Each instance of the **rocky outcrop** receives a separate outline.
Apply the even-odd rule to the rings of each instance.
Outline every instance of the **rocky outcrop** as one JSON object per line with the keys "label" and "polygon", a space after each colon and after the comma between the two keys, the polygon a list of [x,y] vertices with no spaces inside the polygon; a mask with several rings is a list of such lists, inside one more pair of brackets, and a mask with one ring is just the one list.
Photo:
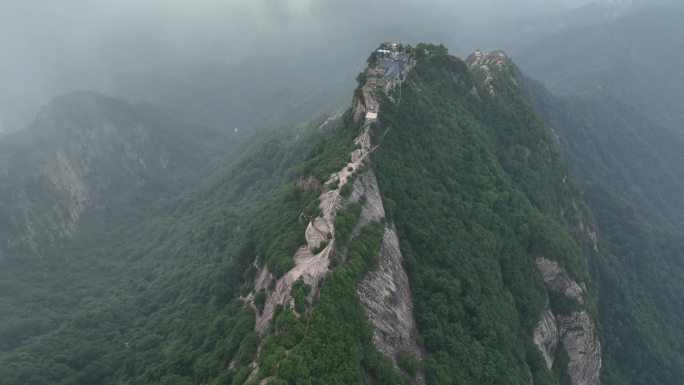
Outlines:
{"label": "rocky outcrop", "polygon": [[[393,226],[388,226],[385,230],[377,267],[368,273],[359,284],[357,290],[358,295],[366,310],[366,317],[373,330],[373,342],[377,349],[393,362],[396,368],[396,355],[402,352],[409,352],[420,361],[423,354],[411,336],[412,331],[416,328],[413,312],[412,298],[407,275],[403,267],[403,259],[399,246],[399,239]],[[353,202],[359,201],[362,195],[365,199],[361,214],[353,233],[354,236],[358,235],[364,227],[371,223],[382,221],[385,216],[384,208],[374,172],[370,169],[354,182],[354,190],[348,201]],[[418,384],[424,383],[423,377],[421,373],[415,378]]]}
{"label": "rocky outcrop", "polygon": [[0,256],[22,257],[39,256],[62,240],[70,238],[77,232],[83,213],[92,208],[97,209],[110,207],[117,202],[122,202],[141,191],[152,174],[160,182],[168,164],[168,153],[154,143],[155,135],[162,131],[155,125],[159,123],[140,114],[136,107],[119,100],[88,92],[77,92],[59,97],[44,109],[30,127],[3,139],[3,144],[8,143],[0,149],[0,197],[4,204],[0,213],[0,228],[5,229],[0,236]]}
{"label": "rocky outcrop", "polygon": [[[366,309],[366,315],[369,323],[373,329],[373,342],[377,349],[387,357],[397,368],[396,359],[397,355],[402,352],[408,352],[421,361],[422,357],[421,351],[411,335],[416,326],[413,314],[413,304],[407,275],[402,265],[403,259],[399,246],[399,240],[395,231],[392,226],[388,226],[385,230],[377,267],[366,275],[359,285],[357,290],[360,299]],[[425,383],[422,373],[417,373],[416,378],[416,383],[421,384]]]}
{"label": "rocky outcrop", "polygon": [[582,297],[583,292],[581,287],[576,282],[571,279],[565,270],[557,262],[544,258],[538,258],[536,261],[538,268],[548,288],[553,291],[560,293],[573,300],[583,303],[584,301]]}
{"label": "rocky outcrop", "polygon": [[363,196],[365,199],[359,219],[353,231],[352,235],[357,236],[364,227],[374,222],[379,222],[385,217],[385,213],[378,186],[375,174],[371,168],[365,172],[355,181],[353,191],[349,199],[350,204],[360,201]]}
{"label": "rocky outcrop", "polygon": [[[335,245],[335,237],[334,220],[337,213],[345,204],[345,199],[340,194],[341,188],[347,183],[351,175],[356,173],[372,150],[370,138],[371,121],[366,121],[354,141],[356,148],[351,152],[348,164],[338,171],[332,174],[322,187],[327,190],[319,196],[319,207],[321,211],[321,216],[310,221],[305,233],[306,245],[301,246],[294,256],[295,267],[277,281],[274,290],[268,292],[263,312],[257,316],[256,329],[262,335],[266,333],[277,305],[291,303],[290,291],[294,282],[300,278],[307,284],[312,286],[311,296],[317,296],[320,281],[328,270],[330,262],[330,255]],[[352,115],[354,122],[359,123],[368,111],[378,112],[379,108],[371,87],[364,85],[360,88],[361,93],[353,99]],[[302,188],[309,189],[321,188],[315,178],[299,178],[296,184]],[[366,180],[368,186],[375,186],[375,193],[379,197],[374,175],[366,173],[360,180]],[[315,256],[312,251],[317,250],[323,241],[330,239],[329,244]],[[255,285],[255,291],[266,289],[265,283],[261,281],[261,285]],[[249,302],[253,302],[254,292],[244,299]],[[358,192],[355,199],[359,199]],[[264,275],[262,270],[259,276]]]}
{"label": "rocky outcrop", "polygon": [[547,303],[541,320],[533,333],[533,341],[542,353],[545,361],[548,368],[552,368],[554,361],[556,348],[557,348],[559,340],[559,335],[557,322],[556,318]]}
{"label": "rocky outcrop", "polygon": [[[363,202],[361,214],[352,232],[352,237],[358,236],[365,226],[383,220],[385,213],[375,173],[369,168],[359,172],[365,160],[372,151],[370,131],[377,115],[373,115],[374,119],[365,119],[362,129],[354,141],[356,147],[350,155],[350,162],[339,171],[333,174],[322,187],[328,190],[319,197],[319,205],[322,215],[310,221],[305,233],[306,243],[297,252],[294,258],[295,267],[275,282],[275,289],[268,291],[264,310],[257,316],[256,329],[262,336],[267,332],[275,309],[280,304],[293,304],[290,294],[293,283],[300,278],[312,287],[312,296],[316,296],[322,278],[328,270],[330,259],[335,243],[334,219],[339,209],[350,203]],[[396,232],[392,225],[385,228],[378,266],[367,274],[358,285],[357,292],[366,310],[366,317],[373,330],[373,342],[377,349],[387,357],[398,371],[396,356],[403,351],[412,354],[417,360],[422,361],[421,351],[411,335],[416,326],[413,315],[412,299],[407,275],[403,268],[403,261]],[[374,94],[376,88],[369,83],[361,87],[361,92],[353,102],[352,115],[355,122],[360,122],[366,113],[377,114],[380,107]],[[255,280],[255,291],[245,299],[251,303],[257,290],[266,290],[273,278],[264,267]],[[345,200],[340,194],[340,189],[356,174],[351,195]],[[302,188],[314,188],[314,181],[302,178],[296,182]],[[331,240],[319,254],[313,255],[312,250],[317,250],[323,241]],[[416,384],[425,384],[423,373],[416,373]]]}
{"label": "rocky outcrop", "polygon": [[[329,257],[334,243],[330,242],[322,251],[315,255],[311,252],[311,248],[307,245],[299,248],[294,257],[295,267],[282,276],[276,283],[275,289],[269,292],[266,301],[263,312],[257,317],[257,321],[255,327],[258,332],[263,335],[268,331],[269,323],[273,316],[276,306],[280,304],[289,304],[293,306],[290,294],[293,283],[302,277],[304,283],[311,285],[314,291],[318,290],[320,280],[328,270],[330,261]],[[260,276],[265,273],[261,272]]]}
{"label": "rocky outcrop", "polygon": [[360,122],[362,117],[366,117],[365,116],[367,112],[367,109],[362,99],[358,98],[356,98],[353,103],[352,110],[352,116],[353,120],[356,124]]}
{"label": "rocky outcrop", "polygon": [[[334,239],[322,250],[314,255],[312,251],[319,247],[320,243],[328,237],[328,233],[332,234],[334,217],[341,204],[338,190],[333,190],[321,195],[320,207],[324,215],[310,222],[305,233],[307,244],[300,247],[294,257],[295,266],[276,281],[275,288],[268,292],[263,311],[257,316],[255,330],[263,335],[267,332],[277,305],[292,304],[290,292],[295,281],[301,278],[306,284],[311,285],[314,293],[318,292],[320,279],[327,273],[330,262],[330,254],[334,246]],[[264,275],[270,277],[265,266],[263,267],[255,283],[255,291],[267,289],[270,279],[263,279]],[[253,295],[249,295],[246,300],[253,301]]]}
{"label": "rocky outcrop", "polygon": [[569,358],[568,371],[573,385],[594,385],[599,384],[599,376],[602,363],[601,356],[601,347],[597,337],[594,322],[586,311],[572,312],[569,316],[558,316],[559,324],[560,336],[565,350]]}
{"label": "rocky outcrop", "polygon": [[[330,264],[330,255],[335,246],[335,237],[334,222],[337,212],[345,205],[345,199],[340,194],[340,190],[347,182],[352,173],[356,172],[371,151],[369,125],[366,125],[353,142],[358,146],[350,155],[350,162],[339,171],[332,174],[324,186],[329,190],[319,196],[320,216],[310,221],[305,232],[306,244],[301,246],[297,251],[294,257],[295,266],[281,277],[277,281],[273,290],[268,291],[263,311],[257,317],[255,328],[262,336],[267,332],[277,305],[294,305],[290,293],[294,282],[301,278],[304,282],[312,287],[311,296],[317,296],[321,280],[327,272]],[[265,266],[258,276],[255,285],[255,292],[260,290],[267,289],[268,280],[257,280],[264,275]],[[322,242],[331,239],[327,246],[314,255],[313,251],[318,249]],[[244,299],[249,302],[253,302],[254,292]],[[329,188],[336,184],[336,188]]]}
{"label": "rocky outcrop", "polygon": [[[495,77],[494,71],[500,71],[506,69],[509,60],[506,54],[501,51],[488,52],[476,51],[468,57],[466,62],[470,69],[476,69],[475,73],[477,76],[481,87],[487,90],[492,95],[496,95],[496,91],[493,84]],[[517,84],[514,78],[510,77],[513,84]]]}
{"label": "rocky outcrop", "polygon": [[[396,357],[399,353],[406,352],[412,354],[418,361],[422,361],[422,352],[411,336],[416,327],[413,312],[413,304],[407,275],[403,267],[403,259],[399,246],[399,239],[393,226],[386,226],[377,267],[368,273],[359,284],[357,290],[360,299],[366,310],[366,317],[373,330],[373,345],[390,360],[397,369]],[[356,202],[365,197],[362,212],[353,232],[353,236],[358,235],[364,227],[371,223],[381,221],[385,216],[384,208],[376,177],[371,168],[356,180],[349,201]],[[360,142],[362,149],[366,146],[371,152],[369,130]],[[415,384],[425,384],[424,374],[418,372],[415,378]],[[376,103],[374,98],[367,96],[366,99]],[[352,161],[357,156],[352,153]]]}
{"label": "rocky outcrop", "polygon": [[[319,198],[320,216],[311,220],[305,232],[306,245],[301,246],[294,256],[295,267],[278,279],[273,290],[268,289],[273,283],[273,277],[264,266],[255,280],[255,290],[244,299],[254,305],[255,294],[263,289],[267,293],[263,311],[257,315],[255,329],[262,336],[266,334],[276,307],[282,305],[293,307],[294,303],[290,294],[294,282],[300,279],[312,287],[309,299],[314,299],[318,294],[320,284],[330,265],[330,257],[336,244],[334,222],[338,210],[351,203],[362,202],[360,217],[351,233],[352,238],[358,236],[366,225],[383,221],[385,213],[375,173],[363,163],[373,150],[371,142],[371,127],[376,121],[380,106],[375,94],[380,88],[375,84],[376,78],[370,78],[358,91],[352,104],[352,116],[354,123],[364,123],[354,142],[356,148],[351,152],[348,164],[330,177],[322,186],[323,192]],[[409,353],[419,361],[423,359],[421,351],[412,337],[412,332],[416,327],[413,315],[413,307],[408,278],[403,266],[403,261],[396,232],[392,226],[386,226],[383,236],[378,265],[363,278],[357,288],[357,293],[366,311],[366,317],[373,331],[373,345],[392,362],[398,371],[397,358],[398,353]],[[301,178],[296,182],[300,188],[309,189],[320,188],[312,178]],[[347,198],[341,197],[341,189],[347,183],[353,183],[351,195]],[[424,374],[419,371],[413,380],[417,384],[425,384]],[[327,245],[321,251],[319,247],[327,241]],[[256,376],[256,367],[251,374]],[[343,261],[345,256],[343,251],[341,256]],[[313,250],[319,251],[314,256]]]}
{"label": "rocky outcrop", "polygon": [[[547,303],[541,320],[533,332],[533,340],[542,353],[549,369],[553,367],[556,350],[560,342],[569,359],[567,371],[573,385],[598,385],[601,366],[601,346],[597,336],[595,325],[589,314],[584,310],[573,311],[568,314],[554,314],[552,310]],[[548,290],[561,294],[580,305],[584,304],[583,291],[582,286],[570,278],[568,274],[557,262],[544,258],[538,258],[536,263]]]}

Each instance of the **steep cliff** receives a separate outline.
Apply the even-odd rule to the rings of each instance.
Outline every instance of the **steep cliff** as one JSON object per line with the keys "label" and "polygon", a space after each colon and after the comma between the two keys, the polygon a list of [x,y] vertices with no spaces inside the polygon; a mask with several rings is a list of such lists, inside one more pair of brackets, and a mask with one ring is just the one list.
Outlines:
{"label": "steep cliff", "polygon": [[[523,99],[510,60],[503,52],[473,54],[466,62],[448,56],[441,47],[431,46],[417,52],[418,63],[403,85],[401,103],[380,111],[376,136],[381,141],[371,157],[389,220],[395,223],[413,298],[417,326],[426,355],[425,370],[427,383],[454,383],[456,377],[468,383],[500,380],[507,383],[555,384],[569,377],[572,383],[597,384],[601,365],[601,355],[595,325],[588,312],[581,310],[570,316],[556,314],[548,302],[554,287],[564,283],[564,293],[576,299],[580,308],[583,287],[573,282],[588,282],[588,262],[595,245],[589,234],[594,234],[581,207],[579,190],[561,161],[550,135]],[[554,254],[566,274],[546,282],[536,263],[537,258]],[[569,357],[555,364],[559,346],[563,346]]]}
{"label": "steep cliff", "polygon": [[[300,244],[289,259],[276,265],[273,240],[266,240],[265,257],[258,255],[252,290],[245,298],[257,313],[256,330],[261,338],[256,359],[249,367],[245,381],[296,383],[311,378],[326,378],[349,383],[467,383],[500,382],[516,384],[598,384],[602,360],[590,293],[589,258],[598,250],[596,234],[577,187],[561,161],[549,133],[522,98],[512,63],[504,53],[476,53],[466,62],[448,55],[443,46],[422,45],[406,49],[411,58],[392,86],[387,86],[384,69],[371,60],[338,135],[319,149],[299,168],[298,189],[314,195],[304,205],[289,247]],[[279,266],[290,266],[279,274],[268,271]],[[381,48],[379,55],[395,52]]]}
{"label": "steep cliff", "polygon": [[[392,223],[385,227],[377,264],[358,284],[357,293],[366,310],[366,317],[373,330],[373,345],[398,368],[397,359],[401,354],[409,354],[420,362],[424,357],[414,337],[416,330],[411,292],[407,275],[403,267],[404,260],[400,250],[399,239]],[[356,196],[365,198],[360,216],[354,232],[359,234],[361,229],[369,224],[385,220],[385,213],[376,178],[371,169],[355,182],[353,196],[349,199],[353,202]],[[417,372],[415,380],[419,384],[426,383],[422,374]]]}
{"label": "steep cliff", "polygon": [[[107,254],[110,265],[92,265],[110,275],[112,291],[79,298],[89,309],[51,328],[55,341],[66,341],[63,356],[58,343],[46,350],[37,337],[45,324],[13,324],[0,330],[0,343],[14,350],[2,359],[0,384],[26,383],[37,371],[52,372],[57,381],[79,383],[127,382],[132,383],[281,384],[444,384],[595,385],[617,379],[615,362],[620,342],[631,352],[633,348],[611,332],[601,320],[612,321],[618,293],[620,275],[605,273],[618,258],[606,253],[616,242],[599,229],[604,212],[594,215],[556,148],[558,137],[544,125],[523,97],[526,83],[505,52],[477,52],[465,61],[452,56],[441,46],[422,44],[417,47],[384,46],[373,55],[346,114],[312,123],[307,129],[271,133],[225,170],[219,170],[193,192],[159,206],[140,226],[122,219],[121,228],[106,235],[126,234],[114,252],[93,246],[96,255]],[[118,197],[142,195],[152,183],[143,170],[168,170],[174,158],[154,146],[160,136],[146,124],[120,124],[110,118],[91,125],[94,138],[130,136],[135,143],[112,142],[112,150],[125,155],[111,175],[119,175],[126,190],[115,190]],[[105,194],[119,185],[99,190],[71,152],[54,156],[48,187],[67,192],[64,205],[83,208],[79,221],[88,219],[88,212],[117,202]],[[653,277],[645,261],[632,260]],[[84,248],[76,231],[74,250]],[[0,301],[5,318],[11,307]],[[4,285],[0,289],[17,291],[18,286]],[[24,335],[21,339],[11,339],[17,329]],[[72,283],[54,280],[52,287]],[[87,143],[97,149],[100,139]]]}
{"label": "steep cliff", "polygon": [[575,304],[574,308],[553,309],[555,304],[546,307],[541,320],[533,334],[535,343],[543,353],[548,369],[553,368],[555,354],[560,341],[569,361],[567,369],[572,384],[583,385],[594,385],[599,384],[599,376],[602,362],[601,355],[601,347],[592,317],[582,307],[584,301],[582,288],[568,276],[567,272],[555,262],[544,258],[537,258],[537,266],[547,287],[552,292],[564,296]]}
{"label": "steep cliff", "polygon": [[[347,157],[348,161],[339,171],[332,173],[324,184],[318,200],[317,216],[310,219],[304,234],[305,244],[299,248],[294,257],[294,266],[277,279],[270,274],[267,266],[262,267],[255,280],[254,289],[245,299],[256,308],[258,293],[265,293],[262,308],[257,311],[256,332],[265,337],[280,321],[276,319],[284,311],[292,310],[300,317],[307,318],[316,314],[316,307],[307,309],[298,305],[297,293],[299,281],[307,287],[307,299],[312,305],[317,301],[323,281],[331,267],[333,257],[338,263],[349,263],[356,239],[365,233],[367,227],[376,227],[385,220],[384,207],[374,172],[366,160],[374,149],[370,139],[376,116],[382,106],[377,102],[381,94],[401,87],[401,78],[393,79],[387,83],[377,84],[378,78],[372,76],[373,63],[366,72],[366,81],[359,86],[350,115],[352,119],[351,125],[358,126],[358,135],[353,139],[354,148]],[[422,353],[413,337],[415,325],[411,295],[396,232],[393,226],[385,225],[377,254],[377,261],[358,283],[356,290],[358,299],[365,309],[365,317],[372,330],[372,343],[396,371],[403,370],[413,378],[412,382],[423,384],[425,380],[421,370],[403,365],[407,358],[416,362],[422,362]],[[263,359],[260,365],[254,365],[248,381],[268,380],[270,371],[263,368]],[[349,221],[341,222],[337,220],[338,213],[344,210],[357,210]],[[405,77],[411,68],[407,58],[400,76]],[[303,188],[313,184],[297,182]],[[349,228],[343,230],[339,229],[340,224]],[[312,176],[298,180],[312,180]],[[270,354],[262,351],[259,356]],[[300,344],[306,345],[306,338]],[[380,382],[389,378],[379,378]]]}
{"label": "steep cliff", "polygon": [[[302,245],[297,251],[294,257],[294,267],[288,271],[276,281],[274,290],[268,290],[265,306],[258,316],[256,330],[263,335],[267,331],[277,305],[285,305],[289,303],[294,306],[290,293],[295,282],[301,278],[305,284],[310,285],[313,289],[312,294],[316,295],[321,280],[327,271],[330,263],[330,255],[334,248],[336,240],[334,222],[338,211],[345,206],[346,199],[341,194],[341,190],[345,185],[352,174],[361,167],[362,163],[371,150],[370,139],[368,132],[370,128],[367,124],[353,141],[357,148],[350,155],[350,160],[342,169],[331,175],[324,185],[327,191],[318,196],[320,215],[309,222],[304,235],[307,245]],[[255,286],[255,291],[266,290],[269,281],[262,279],[263,275],[269,275],[265,266],[257,279]],[[317,250],[323,242],[328,242],[321,250]],[[248,299],[253,301],[253,296]]]}
{"label": "steep cliff", "polygon": [[[527,52],[547,52],[550,47],[567,47],[540,61],[530,60],[530,56],[519,57],[521,63],[557,94],[552,94],[542,84],[519,73],[515,75],[525,97],[549,128],[568,167],[582,184],[583,200],[590,208],[595,222],[588,234],[596,240],[591,266],[594,296],[597,302],[597,321],[601,324],[602,360],[602,382],[608,384],[677,384],[684,375],[684,353],[681,348],[684,332],[677,326],[684,315],[683,299],[684,286],[679,278],[683,274],[682,247],[684,240],[682,233],[684,176],[682,167],[684,142],[681,133],[681,109],[677,103],[682,80],[672,78],[670,68],[679,67],[682,59],[661,36],[676,35],[681,28],[681,10],[671,8],[645,11],[607,25],[552,37]],[[596,52],[589,63],[582,58],[583,52]],[[620,53],[605,48],[616,47]]]}
{"label": "steep cliff", "polygon": [[[168,154],[167,174],[142,175],[146,182],[141,189],[86,209],[73,236],[52,248],[42,259],[27,253],[0,262],[0,384],[53,383],[87,384],[116,382],[141,383],[193,382],[229,384],[252,359],[252,347],[256,348],[255,313],[239,299],[241,286],[250,277],[254,258],[252,224],[271,238],[265,217],[272,218],[274,211],[297,221],[301,209],[291,210],[283,203],[294,179],[293,168],[318,144],[335,130],[332,123],[322,127],[324,117],[305,125],[265,131],[243,143],[240,156],[236,153],[232,136],[204,131],[185,122],[172,119],[149,106],[138,106],[131,111],[156,118],[142,121],[152,143],[145,155],[152,159],[159,153]],[[71,111],[72,120],[89,111],[99,119],[101,111],[93,109]],[[31,140],[52,134],[61,135],[56,125],[55,131],[34,132]],[[100,179],[119,172],[113,168],[98,169]],[[263,211],[261,205],[278,198],[276,210]],[[124,141],[127,130],[114,122]],[[85,135],[96,125],[89,125],[76,135]],[[109,187],[125,192],[130,185]],[[31,164],[25,163],[24,173],[30,171]],[[236,362],[235,369],[228,365],[234,358]],[[217,167],[211,167],[214,158],[219,162]],[[106,107],[113,101],[104,97]]]}
{"label": "steep cliff", "polygon": [[[595,321],[586,309],[584,296],[587,284],[581,281],[579,285],[558,262],[537,256],[536,265],[545,283],[551,302],[549,307],[548,300],[541,314],[541,319],[533,332],[533,341],[542,353],[548,369],[553,369],[558,346],[561,346],[568,359],[567,368],[555,368],[556,372],[567,373],[572,384],[598,384],[601,366],[601,347],[596,331]],[[520,100],[523,94],[518,82],[519,70],[512,63],[505,53],[499,51],[488,53],[479,51],[468,57],[468,64],[483,88],[487,89],[494,98],[500,92],[504,100]],[[585,255],[583,265],[588,267],[588,261],[598,253],[597,235],[591,224],[586,223],[584,218],[586,214],[578,204],[579,195],[574,186],[570,190],[561,194],[556,204],[557,216],[560,222],[584,250]],[[566,177],[566,170],[558,169],[560,173],[556,175],[561,185],[575,184]],[[567,299],[575,305],[559,304],[558,294]],[[529,158],[532,154],[532,150],[525,145],[524,156]],[[544,146],[551,146],[548,141]],[[551,158],[546,162],[553,163]]]}

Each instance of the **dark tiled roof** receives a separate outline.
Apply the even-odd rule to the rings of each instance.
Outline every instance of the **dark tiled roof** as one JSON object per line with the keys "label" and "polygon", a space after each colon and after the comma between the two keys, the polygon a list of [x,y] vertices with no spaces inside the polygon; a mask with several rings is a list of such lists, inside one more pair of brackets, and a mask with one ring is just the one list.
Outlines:
{"label": "dark tiled roof", "polygon": [[378,62],[378,66],[386,69],[385,78],[389,79],[393,79],[399,76],[401,69],[400,62],[388,59],[382,59]]}

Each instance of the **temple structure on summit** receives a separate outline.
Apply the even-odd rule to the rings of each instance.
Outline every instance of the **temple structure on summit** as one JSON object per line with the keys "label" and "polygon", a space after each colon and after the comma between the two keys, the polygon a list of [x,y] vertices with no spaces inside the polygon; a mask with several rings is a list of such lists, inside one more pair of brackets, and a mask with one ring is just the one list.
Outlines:
{"label": "temple structure on summit", "polygon": [[371,81],[376,77],[385,81],[375,83],[384,83],[384,85],[388,85],[397,81],[403,81],[402,77],[406,74],[411,58],[407,52],[403,51],[402,47],[396,44],[385,44],[375,51],[375,63],[372,63],[367,72],[368,77]]}
{"label": "temple structure on summit", "polygon": [[396,44],[383,43],[373,54],[365,73],[366,82],[362,88],[363,98],[363,103],[366,111],[365,118],[366,122],[371,123],[377,120],[379,107],[375,95],[376,91],[381,90],[387,93],[393,90],[405,80],[410,69],[414,65],[413,60],[409,52],[410,48],[405,50],[403,46]]}

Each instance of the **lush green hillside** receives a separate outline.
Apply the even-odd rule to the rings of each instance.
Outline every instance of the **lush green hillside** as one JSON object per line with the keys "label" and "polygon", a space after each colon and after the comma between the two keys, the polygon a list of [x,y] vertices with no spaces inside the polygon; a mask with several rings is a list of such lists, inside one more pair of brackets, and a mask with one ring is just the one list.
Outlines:
{"label": "lush green hillside", "polygon": [[[668,38],[684,33],[680,21],[684,12],[681,7],[646,9],[622,19],[567,33],[550,36],[518,53],[516,59],[527,74],[541,81],[556,95],[564,95],[561,104],[551,98],[537,85],[523,85],[536,109],[550,127],[557,131],[566,161],[576,174],[587,183],[600,183],[612,193],[625,197],[634,204],[640,215],[655,223],[681,228],[684,223],[684,178],[683,158],[684,132],[682,128],[681,91],[684,87],[684,80],[679,69],[684,63],[682,41]],[[533,52],[545,52],[538,56]]]}
{"label": "lush green hillside", "polygon": [[[397,226],[414,297],[420,339],[428,353],[425,369],[429,384],[499,383],[528,384],[530,370],[536,384],[553,383],[555,375],[547,371],[538,350],[531,342],[530,336],[541,315],[546,297],[544,285],[534,263],[536,257],[545,256],[559,260],[579,279],[586,280],[586,259],[581,234],[577,241],[565,228],[559,210],[570,205],[577,192],[570,179],[563,183],[566,174],[550,139],[541,123],[524,103],[512,84],[505,77],[495,84],[496,96],[480,85],[481,74],[469,71],[464,62],[445,54],[435,54],[419,62],[402,89],[401,102],[397,108],[389,107],[381,110],[380,123],[389,129],[372,158],[389,214]],[[566,368],[556,368],[562,374]]]}
{"label": "lush green hillside", "polygon": [[231,158],[243,138],[237,134],[217,131],[173,117],[154,106],[147,104],[134,105],[124,100],[109,97],[92,92],[75,92],[57,98],[42,110],[32,125],[25,130],[5,137],[0,142],[0,259],[20,259],[40,256],[78,231],[80,218],[89,211],[114,210],[118,204],[135,201],[143,205],[181,193],[208,175],[217,162]]}
{"label": "lush green hillside", "polygon": [[[582,361],[593,352],[603,353],[603,384],[675,384],[683,375],[680,320],[684,316],[681,254],[684,238],[674,230],[679,222],[679,170],[669,165],[680,160],[678,136],[665,129],[648,138],[638,129],[643,116],[606,97],[601,104],[554,98],[536,83],[524,78],[503,53],[473,55],[466,62],[449,55],[443,46],[421,45],[408,51],[419,59],[400,88],[379,97],[380,113],[372,128],[373,152],[351,178],[376,177],[386,217],[355,230],[367,198],[347,188],[335,222],[334,248],[328,272],[316,290],[299,279],[287,290],[293,304],[280,303],[262,336],[255,329],[255,320],[262,315],[267,295],[295,264],[293,257],[302,244],[309,220],[322,214],[317,198],[321,192],[336,190],[340,183],[321,184],[333,172],[346,167],[362,122],[354,122],[352,110],[337,119],[313,121],[309,126],[260,132],[230,156],[220,156],[221,135],[196,129],[194,138],[184,138],[183,123],[155,111],[110,100],[97,102],[93,110],[68,103],[37,125],[34,138],[11,136],[0,141],[8,149],[5,165],[17,161],[19,149],[32,149],[21,168],[4,173],[5,191],[15,191],[11,182],[41,179],[33,164],[49,163],[42,149],[69,154],[87,154],[78,138],[94,136],[89,127],[107,133],[111,125],[125,142],[104,146],[104,165],[135,148],[133,162],[124,156],[115,170],[97,167],[97,176],[118,175],[111,194],[81,213],[76,230],[57,244],[38,239],[42,258],[8,258],[0,263],[0,384],[260,384],[408,384],[425,380],[427,384],[567,384],[592,365]],[[357,291],[361,280],[377,267],[387,230],[396,228],[408,280],[416,327],[412,334],[420,353],[384,357],[374,340],[375,331]],[[553,366],[532,339],[548,313],[567,332],[597,328],[602,348],[590,338],[581,352],[568,353],[566,336],[551,350]],[[553,260],[581,295],[579,302],[551,288],[538,261]],[[265,286],[254,286],[263,271],[272,273]],[[88,164],[89,156],[71,156],[71,164]],[[180,165],[166,174],[165,156]],[[585,314],[584,323],[571,323],[571,314]],[[63,137],[48,129],[56,125],[70,134]],[[137,141],[142,126],[150,139]],[[639,183],[663,181],[650,189]],[[144,178],[147,170],[163,179]],[[134,188],[139,180],[151,188]]]}
{"label": "lush green hillside", "polygon": [[[529,384],[553,384],[568,380],[568,362],[559,348],[556,366],[549,370],[531,337],[550,298],[535,261],[544,256],[559,261],[576,280],[589,283],[588,256],[592,254],[590,240],[580,228],[582,213],[578,190],[564,169],[551,139],[503,68],[495,85],[495,96],[481,82],[486,75],[471,69],[461,60],[448,55],[443,47],[420,45],[417,52],[423,54],[402,87],[393,97],[399,104],[388,98],[381,99],[380,122],[372,128],[376,145],[369,165],[377,176],[387,215],[386,221],[397,226],[410,282],[418,328],[414,336],[426,354],[422,363],[406,355],[401,363],[404,374],[423,372],[428,384]],[[347,260],[325,277],[318,300],[303,304],[303,295],[293,286],[294,310],[284,305],[277,309],[272,326],[260,348],[256,380],[267,379],[275,384],[348,384],[413,382],[410,377],[401,377],[371,345],[372,333],[363,316],[363,309],[354,289],[365,272],[374,268],[379,233],[371,226],[351,244]],[[310,166],[313,160],[326,158],[315,154],[299,171],[317,174]],[[563,310],[561,303],[552,298],[551,307],[560,314]],[[595,315],[593,301],[587,297],[586,307]],[[583,227],[592,225],[585,217]]]}
{"label": "lush green hillside", "polygon": [[323,120],[317,120],[309,126],[263,132],[246,146],[238,159],[226,161],[187,192],[161,196],[157,202],[133,200],[83,214],[79,231],[61,247],[50,249],[42,259],[29,258],[4,261],[0,271],[2,316],[0,324],[0,384],[68,384],[161,383],[166,384],[229,383],[235,372],[227,369],[233,358],[238,368],[254,360],[254,313],[237,299],[242,283],[251,280],[250,267],[259,244],[255,232],[270,227],[278,232],[304,209],[295,205],[288,211],[282,202],[290,202],[295,165],[319,142],[335,131],[336,122],[330,122],[318,129]]}
{"label": "lush green hillside", "polygon": [[[115,209],[85,213],[77,236],[47,254],[44,261],[12,260],[3,271],[4,310],[2,372],[2,384],[92,383],[243,384],[258,363],[260,377],[274,377],[272,383],[404,383],[419,369],[430,383],[525,383],[549,384],[567,376],[567,361],[561,360],[549,371],[530,337],[547,303],[547,290],[534,262],[538,256],[559,260],[576,280],[589,282],[587,262],[588,242],[584,234],[570,232],[581,213],[570,208],[579,197],[542,125],[525,105],[514,85],[503,77],[496,85],[496,96],[480,83],[483,75],[438,47],[425,46],[431,53],[421,59],[403,87],[400,105],[386,99],[374,137],[379,146],[370,159],[380,184],[389,220],[396,223],[413,293],[418,328],[414,336],[427,353],[424,363],[404,355],[399,361],[405,374],[398,373],[372,345],[372,333],[355,289],[362,276],[375,266],[383,224],[370,225],[345,249],[346,257],[337,262],[314,303],[305,303],[306,285],[292,290],[301,319],[287,309],[278,309],[271,331],[262,342],[254,331],[254,312],[237,297],[251,291],[255,274],[254,257],[278,276],[289,269],[306,225],[300,214],[312,215],[313,195],[292,183],[311,174],[320,179],[346,161],[357,128],[348,115],[323,127],[264,133],[237,160],[219,168],[193,190],[151,205],[145,201],[118,204]],[[338,216],[350,222],[348,232],[359,214],[354,205]]]}
{"label": "lush green hillside", "polygon": [[[684,138],[681,93],[684,83],[679,69],[684,61],[681,40],[671,38],[682,34],[682,8],[676,7],[652,7],[608,23],[548,37],[520,52],[519,61],[528,74],[541,80],[561,98],[552,96],[537,82],[519,78],[527,99],[553,131],[565,160],[586,190],[585,197],[597,219],[602,254],[594,260],[593,274],[597,289],[605,352],[604,384],[678,384],[684,376],[683,334],[679,326],[684,315],[682,276],[684,272],[684,255],[682,227],[684,223]],[[543,57],[532,52],[546,52]]]}
{"label": "lush green hillside", "polygon": [[[684,287],[679,279],[684,273],[684,236],[681,232],[684,209],[682,194],[684,183],[684,142],[681,135],[666,126],[667,119],[640,107],[640,99],[626,92],[615,97],[610,93],[561,98],[553,97],[536,82],[518,77],[527,98],[552,129],[565,160],[584,185],[585,199],[589,204],[599,225],[600,253],[593,261],[592,271],[598,292],[599,314],[603,332],[605,366],[603,379],[605,384],[677,384],[684,375],[684,356],[680,347],[684,337],[678,325],[684,316],[682,302]],[[650,73],[643,73],[647,80]]]}
{"label": "lush green hillside", "polygon": [[553,93],[561,95],[581,95],[585,97],[608,96],[617,101],[628,105],[649,116],[658,118],[657,122],[665,123],[671,128],[681,128],[681,120],[684,116],[680,107],[680,92],[684,84],[684,78],[679,70],[684,63],[683,42],[673,36],[681,36],[684,31],[680,21],[684,15],[682,4],[673,4],[669,6],[653,4],[633,13],[589,26],[570,27],[562,32],[543,36],[536,40],[520,42],[524,46],[514,51],[516,61],[527,75],[543,82]]}

